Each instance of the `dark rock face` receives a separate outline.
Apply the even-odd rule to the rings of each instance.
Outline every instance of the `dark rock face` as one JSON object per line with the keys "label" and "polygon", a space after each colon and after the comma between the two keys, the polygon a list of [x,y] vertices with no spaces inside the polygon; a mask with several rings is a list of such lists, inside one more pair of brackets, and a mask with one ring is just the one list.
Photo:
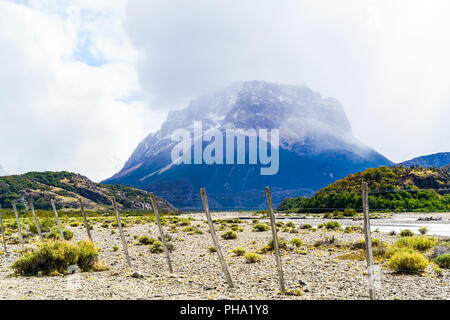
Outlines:
{"label": "dark rock face", "polygon": [[[317,93],[304,86],[292,86],[256,81],[238,83],[213,94],[201,97],[182,110],[170,113],[166,121],[158,132],[150,134],[137,148],[121,171],[109,179],[105,183],[128,185],[150,191],[166,199],[179,208],[201,208],[199,190],[202,186],[207,188],[211,209],[252,208],[265,208],[264,187],[271,186],[275,205],[281,202],[283,198],[302,195],[311,195],[317,190],[349,174],[373,167],[393,164],[388,159],[360,142],[353,136],[350,124],[339,102],[330,98],[324,99]],[[171,151],[178,142],[171,142],[171,134],[177,129],[186,129],[193,135],[193,121],[202,121],[203,132],[215,128],[224,134],[227,129],[279,129],[279,169],[277,175],[260,175],[261,164],[249,164],[248,140],[246,146],[246,164],[218,164],[208,165],[204,163],[196,165],[172,164]],[[210,142],[204,142],[202,146],[206,147]]]}

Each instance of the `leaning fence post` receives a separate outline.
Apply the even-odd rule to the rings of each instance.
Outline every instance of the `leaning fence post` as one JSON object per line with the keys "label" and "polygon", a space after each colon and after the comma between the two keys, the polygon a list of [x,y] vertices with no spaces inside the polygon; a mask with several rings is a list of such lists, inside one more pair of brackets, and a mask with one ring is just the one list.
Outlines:
{"label": "leaning fence post", "polygon": [[64,234],[62,230],[58,214],[56,208],[55,203],[53,199],[51,199],[51,205],[53,209],[55,216],[58,227],[60,232],[61,238],[63,240],[65,240]]}
{"label": "leaning fence post", "polygon": [[168,265],[170,273],[173,273],[173,270],[169,254],[169,251],[167,247],[166,241],[161,222],[157,205],[155,197],[153,193],[150,193],[150,196],[152,204],[153,209],[158,226],[162,243]]}
{"label": "leaning fence post", "polygon": [[87,231],[88,236],[90,241],[92,241],[92,237],[90,231],[90,227],[88,223],[84,209],[84,206],[82,201],[80,197],[79,199],[80,207],[84,222],[85,227]]}
{"label": "leaning fence post", "polygon": [[119,213],[116,202],[114,197],[112,197],[112,201],[116,218],[123,247],[123,249],[127,262],[130,268],[132,266],[131,263],[130,257],[128,251],[126,240],[124,234],[122,225],[120,219]]}
{"label": "leaning fence post", "polygon": [[275,252],[278,272],[280,291],[283,296],[285,293],[284,275],[283,272],[281,259],[278,240],[277,233],[275,218],[273,208],[271,195],[270,188],[266,186],[266,194],[268,205],[273,239],[273,244]]}
{"label": "leaning fence post", "polygon": [[369,211],[368,190],[368,186],[367,182],[363,182],[362,187],[362,200],[363,204],[364,224],[365,237],[366,249],[366,255],[368,275],[369,295],[371,300],[375,300],[374,274],[372,248],[372,241],[370,229]]}
{"label": "leaning fence post", "polygon": [[0,227],[1,229],[2,241],[5,254],[7,251],[5,235],[3,222],[2,213],[1,204],[0,207]]}
{"label": "leaning fence post", "polygon": [[226,277],[229,287],[232,288],[234,287],[231,277],[230,273],[229,272],[218,240],[214,227],[212,219],[210,214],[208,202],[206,194],[206,190],[203,188],[201,188],[201,195],[204,208],[210,230],[210,231],[213,241],[215,247],[224,273]]}
{"label": "leaning fence post", "polygon": [[18,231],[19,237],[20,240],[22,245],[24,245],[24,241],[21,228],[19,217],[15,201],[13,201],[12,204],[13,209],[16,219],[18,227]]}
{"label": "leaning fence post", "polygon": [[43,238],[40,227],[35,211],[33,203],[33,202],[30,198],[29,202],[29,206],[31,210],[35,223],[37,231],[40,237],[41,241],[43,241]]}

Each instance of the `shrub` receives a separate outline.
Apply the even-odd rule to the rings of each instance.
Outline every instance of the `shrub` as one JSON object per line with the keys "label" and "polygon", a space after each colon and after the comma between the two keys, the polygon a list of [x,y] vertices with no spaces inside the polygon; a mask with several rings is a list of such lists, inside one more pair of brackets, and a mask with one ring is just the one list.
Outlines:
{"label": "shrub", "polygon": [[414,249],[410,248],[404,248],[406,247],[401,248],[399,247],[393,246],[389,248],[388,248],[386,252],[386,258],[389,259],[394,255],[399,252],[410,253],[412,253],[417,252]]}
{"label": "shrub", "polygon": [[254,229],[252,229],[256,232],[262,232],[267,231],[269,227],[268,226],[267,224],[262,224],[258,223],[254,225]]}
{"label": "shrub", "polygon": [[38,275],[48,275],[57,273],[66,274],[68,267],[72,265],[78,265],[82,271],[87,271],[92,270],[97,261],[98,251],[92,242],[88,241],[81,241],[77,244],[65,241],[49,241],[39,243],[37,249],[26,253],[15,262],[12,267],[17,274],[29,276]]}
{"label": "shrub", "polygon": [[295,296],[302,296],[304,295],[302,291],[303,290],[297,289],[289,289],[287,290],[286,291],[286,295]]}
{"label": "shrub", "polygon": [[428,232],[428,228],[426,227],[422,227],[417,230],[421,233],[420,234],[424,235]]}
{"label": "shrub", "polygon": [[295,224],[291,221],[287,223],[286,222],[286,226],[291,228],[295,228]]}
{"label": "shrub", "polygon": [[80,270],[86,271],[90,270],[94,265],[97,260],[98,255],[98,251],[95,247],[94,243],[90,241],[84,240],[79,242],[78,243],[79,250],[78,261],[78,266],[82,269]]}
{"label": "shrub", "polygon": [[216,247],[212,246],[210,247],[209,248],[209,252],[212,253],[217,252],[217,251]]}
{"label": "shrub", "polygon": [[235,248],[232,252],[238,256],[243,256],[246,252],[246,250],[240,247],[236,248]]}
{"label": "shrub", "polygon": [[119,249],[119,247],[117,246],[113,246],[113,251],[118,251]]}
{"label": "shrub", "polygon": [[256,263],[261,261],[262,259],[260,255],[256,253],[252,252],[245,254],[245,258],[248,264],[249,263]]}
{"label": "shrub", "polygon": [[313,227],[309,224],[304,224],[299,228],[304,229],[310,229]]}
{"label": "shrub", "polygon": [[69,240],[73,239],[74,235],[74,233],[70,230],[65,229],[64,228],[63,233],[65,240]]}
{"label": "shrub", "polygon": [[[46,232],[50,232],[50,231],[55,224],[51,219],[47,218],[45,219],[40,220],[42,221],[37,221],[39,222],[39,226],[42,233]],[[35,224],[33,220],[32,224],[29,225],[29,230],[34,234],[38,234],[36,225]]]}
{"label": "shrub", "polygon": [[410,230],[408,229],[404,229],[406,230],[402,230],[400,233],[400,236],[403,237],[411,237],[415,234]]}
{"label": "shrub", "polygon": [[233,231],[232,232],[231,230],[226,232],[221,235],[223,239],[228,240],[237,239],[238,237],[237,233]]}
{"label": "shrub", "polygon": [[150,252],[153,253],[162,253],[164,250],[162,244],[162,242],[160,241],[154,241],[151,247],[150,248]]}
{"label": "shrub", "polygon": [[[365,239],[361,239],[351,245],[351,248],[354,249],[365,249],[366,247]],[[377,247],[381,244],[380,243],[379,239],[375,238],[373,238],[371,239],[372,243],[372,247]]]}
{"label": "shrub", "polygon": [[421,254],[418,252],[405,252],[399,251],[393,255],[387,263],[387,267],[394,270],[398,272],[423,272],[429,264],[428,260]]}
{"label": "shrub", "polygon": [[450,268],[450,253],[448,253],[439,256],[433,260],[440,268]]}
{"label": "shrub", "polygon": [[340,223],[339,223],[336,221],[330,221],[328,222],[324,225],[327,229],[332,230],[339,229],[341,227]]}
{"label": "shrub", "polygon": [[[266,246],[261,249],[261,251],[262,253],[269,252],[274,250],[274,246],[273,239],[271,239]],[[278,237],[278,242],[280,250],[281,249],[287,249],[288,247],[288,242]]]}
{"label": "shrub", "polygon": [[141,236],[138,241],[139,241],[139,244],[145,245],[149,245],[154,243],[155,241],[156,240],[147,236]]}
{"label": "shrub", "polygon": [[46,235],[47,240],[48,239],[57,240],[61,240],[61,236],[58,230],[54,230],[52,231]]}
{"label": "shrub", "polygon": [[405,237],[401,238],[396,241],[395,246],[399,247],[403,247],[410,248],[420,251],[425,251],[433,247],[438,243],[435,239],[422,236],[417,236],[415,237]]}
{"label": "shrub", "polygon": [[348,217],[353,217],[358,215],[357,211],[353,209],[345,209],[343,213],[343,216]]}
{"label": "shrub", "polygon": [[336,239],[334,235],[331,236],[333,237],[326,237],[323,239],[317,240],[315,241],[313,246],[315,247],[319,247],[323,245],[331,245],[335,243],[336,241]]}
{"label": "shrub", "polygon": [[292,238],[294,239],[291,239],[290,243],[297,247],[300,247],[303,243],[301,239],[297,238]]}

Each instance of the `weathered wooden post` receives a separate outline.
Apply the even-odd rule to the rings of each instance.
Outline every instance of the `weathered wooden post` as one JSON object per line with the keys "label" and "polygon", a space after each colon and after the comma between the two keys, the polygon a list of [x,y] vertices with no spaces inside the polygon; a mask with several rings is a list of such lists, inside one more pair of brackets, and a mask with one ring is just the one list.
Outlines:
{"label": "weathered wooden post", "polygon": [[40,227],[35,211],[32,199],[30,199],[29,202],[29,206],[33,216],[35,223],[37,231],[40,237],[41,241],[43,241],[43,236]]}
{"label": "weathered wooden post", "polygon": [[13,201],[12,204],[13,209],[16,219],[18,227],[18,230],[19,238],[23,247],[24,244],[24,241],[21,228],[20,221],[15,201]]}
{"label": "weathered wooden post", "polygon": [[85,228],[86,228],[89,240],[92,241],[92,235],[91,237],[90,227],[88,223],[86,215],[84,210],[84,206],[81,198],[79,198],[80,207],[84,222]]}
{"label": "weathered wooden post", "polygon": [[121,223],[118,208],[114,197],[112,197],[112,201],[116,218],[123,247],[123,249],[127,262],[130,268],[132,266],[128,251],[127,245],[123,230],[123,227]]}
{"label": "weathered wooden post", "polygon": [[166,240],[162,226],[156,201],[155,197],[153,193],[150,193],[150,196],[152,204],[153,209],[156,219],[160,234],[161,240],[165,254],[169,269],[170,273],[173,273],[173,270],[169,254],[169,251],[167,245]]}
{"label": "weathered wooden post", "polygon": [[211,236],[219,258],[222,268],[227,280],[229,287],[232,288],[234,287],[231,277],[220,246],[214,227],[209,208],[206,192],[205,188],[201,188],[201,195],[204,208],[208,223],[210,230]]}
{"label": "weathered wooden post", "polygon": [[3,222],[2,211],[1,204],[0,207],[0,226],[2,238],[2,242],[5,254],[7,251],[6,242],[4,228]]}
{"label": "weathered wooden post", "polygon": [[273,238],[273,244],[275,252],[277,266],[279,282],[280,290],[281,294],[284,295],[286,291],[285,292],[284,276],[283,272],[280,252],[277,233],[276,225],[271,195],[270,188],[266,186],[266,194],[269,211],[269,215],[271,223],[272,234]]}
{"label": "weathered wooden post", "polygon": [[370,227],[369,211],[368,190],[368,186],[367,182],[363,182],[362,187],[362,200],[363,204],[364,226],[365,236],[366,250],[366,254],[368,277],[369,295],[371,300],[375,300],[374,272],[373,258],[372,251],[372,243]]}
{"label": "weathered wooden post", "polygon": [[61,238],[63,240],[65,240],[64,234],[62,229],[61,226],[58,214],[56,208],[55,204],[54,199],[51,199],[51,205],[53,209],[55,216],[58,227],[60,232]]}

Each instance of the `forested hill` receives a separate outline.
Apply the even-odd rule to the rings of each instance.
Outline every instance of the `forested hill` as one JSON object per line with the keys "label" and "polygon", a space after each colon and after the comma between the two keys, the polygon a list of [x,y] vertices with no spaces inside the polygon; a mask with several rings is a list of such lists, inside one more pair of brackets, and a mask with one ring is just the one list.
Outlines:
{"label": "forested hill", "polygon": [[[450,210],[450,173],[448,165],[440,169],[434,168],[424,168],[420,167],[408,168],[401,165],[399,166],[373,168],[351,175],[339,180],[320,190],[311,198],[302,197],[285,199],[280,205],[278,211],[315,212],[331,212],[335,210],[344,210],[345,208],[362,209],[361,190],[363,180],[369,184],[369,205],[371,210],[408,211],[433,211]],[[433,190],[420,190],[422,189],[435,189]]]}
{"label": "forested hill", "polygon": [[[107,185],[95,183],[83,176],[68,172],[32,172],[21,175],[7,176],[0,177],[0,204],[5,208],[11,208],[11,201],[16,201],[20,207],[26,201],[31,198],[33,199],[34,207],[38,209],[51,210],[50,200],[54,198],[58,209],[79,209],[78,197],[82,199],[86,210],[99,210],[111,208],[111,201],[110,197],[114,196],[120,208],[125,209],[151,209],[150,199],[147,192],[142,190],[116,185]],[[160,210],[173,211],[177,210],[169,202],[157,197],[157,203]]]}

